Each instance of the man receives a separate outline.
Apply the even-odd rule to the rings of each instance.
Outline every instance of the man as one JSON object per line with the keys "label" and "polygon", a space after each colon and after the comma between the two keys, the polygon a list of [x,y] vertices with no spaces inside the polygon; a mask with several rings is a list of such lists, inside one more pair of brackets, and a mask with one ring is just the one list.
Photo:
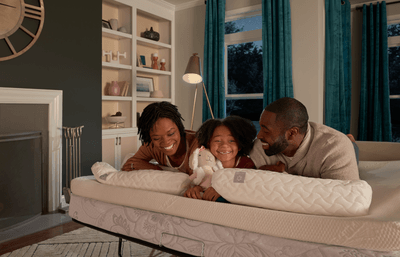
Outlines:
{"label": "man", "polygon": [[312,122],[308,122],[308,115],[307,110],[303,104],[294,98],[285,97],[277,100],[266,107],[260,117],[260,125],[261,129],[257,136],[257,139],[251,152],[250,156],[258,169],[262,169],[266,165],[278,164],[283,163],[285,166],[285,171],[290,174],[299,175],[310,177],[349,180],[359,180],[358,168],[354,148],[352,143],[346,135],[330,127]]}

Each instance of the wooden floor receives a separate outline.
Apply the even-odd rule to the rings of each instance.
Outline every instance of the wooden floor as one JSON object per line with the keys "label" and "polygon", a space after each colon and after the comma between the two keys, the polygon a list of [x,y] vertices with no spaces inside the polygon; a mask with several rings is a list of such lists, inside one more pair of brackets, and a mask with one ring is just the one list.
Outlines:
{"label": "wooden floor", "polygon": [[26,236],[8,241],[0,244],[0,255],[19,249],[26,246],[34,244],[65,233],[84,227],[84,226],[72,221],[59,226],[58,226]]}

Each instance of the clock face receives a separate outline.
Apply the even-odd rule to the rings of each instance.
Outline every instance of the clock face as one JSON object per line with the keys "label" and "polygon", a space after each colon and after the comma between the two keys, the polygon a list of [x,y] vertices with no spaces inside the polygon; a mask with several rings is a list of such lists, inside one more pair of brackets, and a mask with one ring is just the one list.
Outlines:
{"label": "clock face", "polygon": [[33,46],[33,45],[37,40],[42,30],[44,22],[44,9],[43,0],[37,0],[38,5],[28,4],[23,0],[0,0],[0,61],[8,60],[17,57],[24,53]]}

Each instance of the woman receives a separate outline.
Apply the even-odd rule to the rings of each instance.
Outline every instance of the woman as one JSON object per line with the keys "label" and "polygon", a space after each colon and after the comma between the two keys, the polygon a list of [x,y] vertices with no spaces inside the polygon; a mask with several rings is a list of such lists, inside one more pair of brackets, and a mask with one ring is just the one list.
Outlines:
{"label": "woman", "polygon": [[[183,119],[176,106],[168,102],[156,102],[147,106],[144,110],[138,122],[138,132],[142,145],[132,158],[127,160],[121,170],[125,171],[149,169],[161,170],[163,169],[179,171],[192,175],[192,171],[189,166],[189,156],[198,146],[198,142],[193,131],[185,131],[182,121]],[[149,162],[154,159],[158,164],[153,164]]]}

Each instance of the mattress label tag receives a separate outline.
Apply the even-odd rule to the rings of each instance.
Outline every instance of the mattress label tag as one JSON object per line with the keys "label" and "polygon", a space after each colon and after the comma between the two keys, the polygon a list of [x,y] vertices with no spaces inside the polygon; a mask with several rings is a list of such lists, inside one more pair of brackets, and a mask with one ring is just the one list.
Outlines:
{"label": "mattress label tag", "polygon": [[233,183],[244,183],[246,174],[246,172],[240,171],[242,172],[237,171],[239,172],[235,172],[234,179],[233,178]]}

